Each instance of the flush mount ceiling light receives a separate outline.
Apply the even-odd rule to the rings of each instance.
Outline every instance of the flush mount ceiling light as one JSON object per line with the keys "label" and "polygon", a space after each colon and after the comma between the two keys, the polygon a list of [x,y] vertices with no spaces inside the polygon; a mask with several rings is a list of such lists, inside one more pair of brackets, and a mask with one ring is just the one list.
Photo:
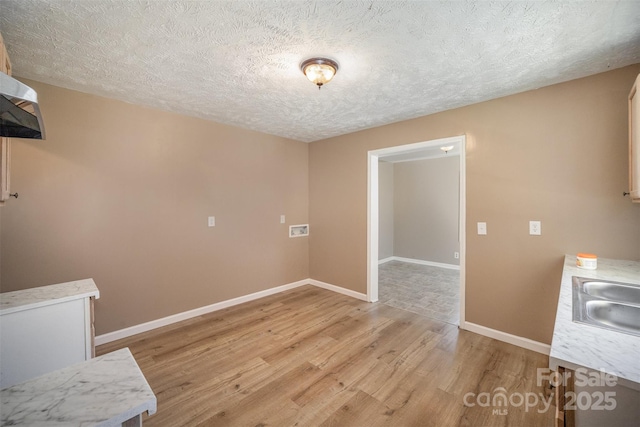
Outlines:
{"label": "flush mount ceiling light", "polygon": [[443,146],[439,148],[441,149],[441,150],[445,152],[445,154],[449,153],[447,152],[453,149],[455,147],[453,146]]}
{"label": "flush mount ceiling light", "polygon": [[308,59],[301,63],[300,67],[302,71],[311,82],[317,85],[319,89],[333,78],[338,69],[338,65],[335,61],[325,58],[316,57]]}

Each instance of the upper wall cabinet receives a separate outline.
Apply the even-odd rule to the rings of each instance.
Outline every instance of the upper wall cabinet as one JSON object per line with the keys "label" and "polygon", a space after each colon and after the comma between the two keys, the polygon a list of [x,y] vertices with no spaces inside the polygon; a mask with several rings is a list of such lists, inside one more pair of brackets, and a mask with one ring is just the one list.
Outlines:
{"label": "upper wall cabinet", "polygon": [[629,95],[629,189],[631,200],[635,203],[640,203],[640,94],[637,93],[640,86],[640,73],[637,77]]}
{"label": "upper wall cabinet", "polygon": [[[8,199],[10,194],[10,159],[11,143],[9,138],[0,137],[1,146],[0,173],[0,205],[4,204],[4,201]],[[0,36],[0,72],[3,72],[11,76],[11,65],[8,54],[1,35]]]}

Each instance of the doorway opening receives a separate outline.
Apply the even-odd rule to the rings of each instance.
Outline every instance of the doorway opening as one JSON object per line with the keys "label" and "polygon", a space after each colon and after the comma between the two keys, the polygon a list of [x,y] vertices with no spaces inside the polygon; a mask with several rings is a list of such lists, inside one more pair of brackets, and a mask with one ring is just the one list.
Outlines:
{"label": "doorway opening", "polygon": [[[380,301],[393,305],[388,299],[390,294],[398,296],[404,291],[406,300],[400,302],[396,301],[395,306],[419,313],[438,320],[464,325],[465,285],[465,157],[466,137],[464,135],[369,151],[368,156],[368,271],[367,296],[370,302]],[[380,204],[381,199],[387,198],[384,187],[381,194],[380,177],[388,173],[388,163],[404,165],[395,172],[417,170],[421,160],[447,158],[441,165],[457,163],[458,178],[456,184],[449,183],[448,200],[457,197],[457,212],[447,214],[448,222],[454,221],[453,232],[457,232],[457,251],[445,243],[434,244],[440,253],[451,252],[450,256],[459,255],[459,267],[454,263],[419,260],[430,256],[402,257],[388,254],[384,243],[390,238],[380,231],[382,213],[383,224],[388,221],[388,214]],[[413,230],[410,217],[400,217],[400,233],[404,233],[412,242],[420,242],[420,235],[410,236]],[[413,196],[404,181],[400,189],[403,195],[396,198],[403,210],[407,209],[406,205],[411,205]],[[402,243],[404,254],[418,254],[422,249],[411,247],[411,243]],[[444,183],[429,179],[429,182],[415,184],[418,186],[438,186]],[[406,281],[402,288],[385,288],[397,281]],[[437,290],[444,291],[439,297],[439,301],[431,298]],[[452,310],[451,304],[460,304]],[[412,172],[402,172],[401,177]],[[446,150],[442,147],[451,147]]]}

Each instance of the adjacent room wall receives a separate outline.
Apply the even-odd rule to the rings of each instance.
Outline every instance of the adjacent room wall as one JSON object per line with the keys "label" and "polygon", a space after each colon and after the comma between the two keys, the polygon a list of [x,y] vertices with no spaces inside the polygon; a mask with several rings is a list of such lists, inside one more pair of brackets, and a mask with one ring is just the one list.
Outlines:
{"label": "adjacent room wall", "polygon": [[394,164],[389,162],[379,161],[379,254],[379,260],[394,256]]}
{"label": "adjacent room wall", "polygon": [[459,251],[458,218],[459,190],[459,155],[438,158],[394,163],[394,238],[393,255],[400,257],[447,264],[459,265],[459,259],[454,259],[454,252]]}
{"label": "adjacent room wall", "polygon": [[[46,141],[13,140],[11,189],[20,193],[19,200],[12,199],[2,208],[2,292],[93,277],[102,295],[96,304],[96,334],[102,334],[162,317],[308,278],[308,238],[288,239],[288,225],[308,223],[308,144],[72,91],[32,81],[26,82],[38,92],[47,133]],[[207,216],[215,216],[216,227],[207,227]],[[287,224],[279,224],[281,213],[286,215]]]}
{"label": "adjacent room wall", "polygon": [[[604,258],[640,260],[640,206],[621,196],[628,188],[627,96],[640,68],[637,64],[621,69],[474,105],[312,143],[310,147],[310,218],[313,234],[310,238],[310,275],[315,279],[365,293],[367,281],[367,151],[463,134],[467,134],[466,167],[467,208],[466,321],[544,343],[551,341],[564,255],[583,251],[595,253]],[[529,220],[542,220],[542,236],[528,236]],[[488,234],[480,237],[474,232],[478,221],[487,221]]]}

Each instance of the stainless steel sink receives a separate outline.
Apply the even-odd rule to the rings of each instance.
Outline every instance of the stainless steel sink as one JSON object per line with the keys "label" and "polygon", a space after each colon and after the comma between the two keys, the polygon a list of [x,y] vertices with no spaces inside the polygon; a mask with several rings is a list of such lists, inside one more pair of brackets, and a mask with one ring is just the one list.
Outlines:
{"label": "stainless steel sink", "polygon": [[614,282],[592,281],[585,281],[583,285],[584,292],[594,297],[615,301],[626,301],[635,304],[640,304],[640,286],[636,286]]}
{"label": "stainless steel sink", "polygon": [[584,278],[573,276],[573,321],[633,335],[640,336],[640,285]]}

